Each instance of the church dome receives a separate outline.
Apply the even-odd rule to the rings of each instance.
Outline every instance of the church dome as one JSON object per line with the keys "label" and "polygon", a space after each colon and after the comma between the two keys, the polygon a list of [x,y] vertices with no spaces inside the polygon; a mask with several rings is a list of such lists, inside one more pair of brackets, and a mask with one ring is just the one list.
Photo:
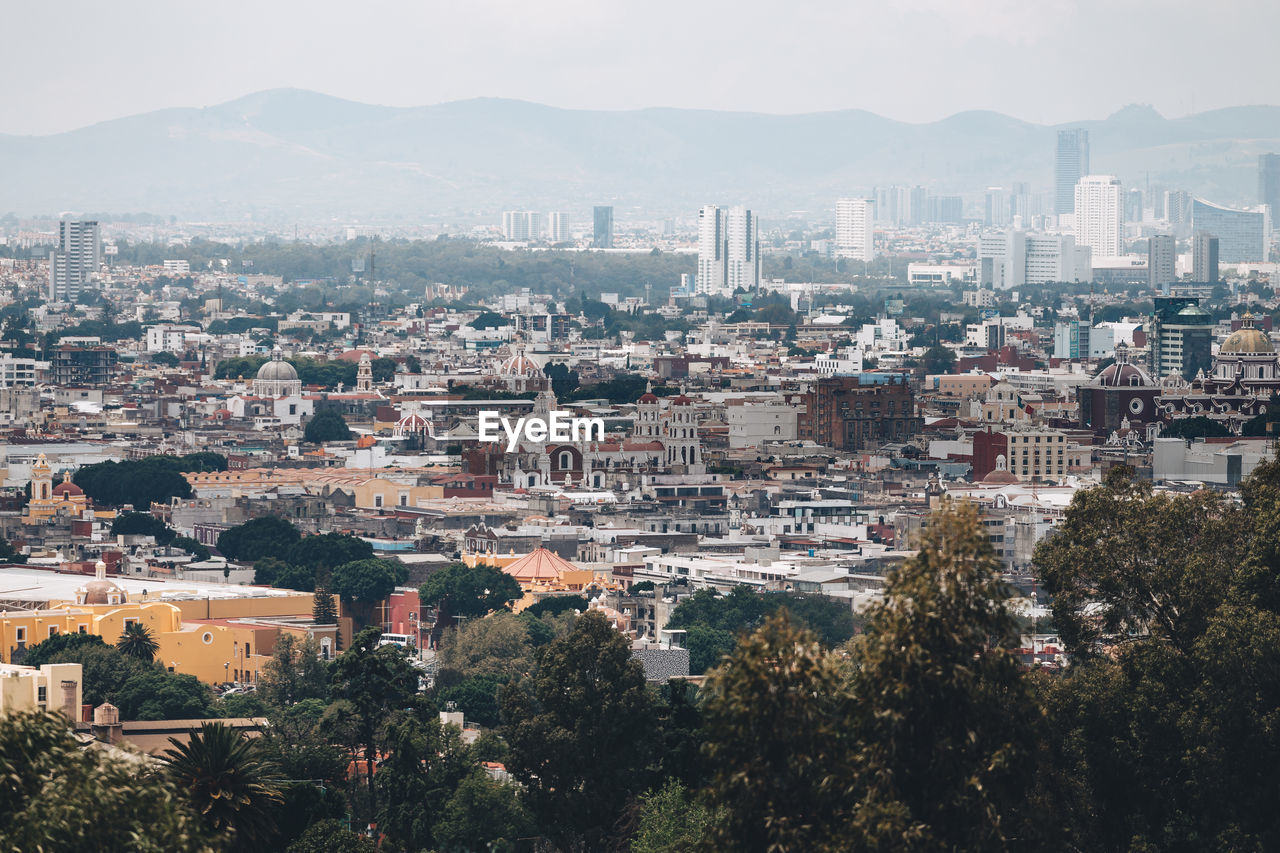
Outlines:
{"label": "church dome", "polygon": [[1219,353],[1225,355],[1248,355],[1271,354],[1276,351],[1269,337],[1263,330],[1255,328],[1253,315],[1247,312],[1242,319],[1242,324],[1241,328],[1229,335],[1220,348]]}
{"label": "church dome", "polygon": [[1129,363],[1115,363],[1102,370],[1095,379],[1095,383],[1104,387],[1150,387],[1153,383],[1147,373],[1137,366]]}
{"label": "church dome", "polygon": [[535,376],[541,373],[535,362],[520,352],[503,362],[499,369],[499,375],[506,377],[528,377]]}
{"label": "church dome", "polygon": [[283,360],[281,352],[278,348],[273,354],[272,359],[261,366],[256,375],[257,380],[272,381],[294,381],[298,379],[297,371],[291,364]]}
{"label": "church dome", "polygon": [[84,496],[83,490],[71,481],[68,477],[52,489],[52,494],[56,497],[65,496]]}

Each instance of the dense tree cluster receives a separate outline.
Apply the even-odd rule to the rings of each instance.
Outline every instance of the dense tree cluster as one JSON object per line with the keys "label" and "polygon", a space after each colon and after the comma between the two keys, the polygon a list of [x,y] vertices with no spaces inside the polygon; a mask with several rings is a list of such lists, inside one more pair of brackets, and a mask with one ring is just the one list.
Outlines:
{"label": "dense tree cluster", "polygon": [[[273,515],[256,518],[221,533],[217,542],[218,551],[229,559],[254,563],[255,583],[303,591],[314,591],[318,583],[332,591],[358,598],[365,598],[356,587],[339,589],[332,579],[338,566],[373,561],[373,546],[356,536],[334,532],[304,536],[289,521]],[[403,567],[389,563],[386,570],[395,575],[397,584],[404,582]],[[366,574],[349,574],[348,583],[354,584],[357,578],[363,580]]]}
{"label": "dense tree cluster", "polygon": [[352,434],[342,413],[333,408],[323,408],[318,411],[308,420],[304,433],[304,441],[319,444],[334,441],[346,441],[351,439]]}
{"label": "dense tree cluster", "polygon": [[139,460],[109,461],[83,466],[75,472],[72,479],[95,503],[111,506],[132,506],[138,510],[147,511],[152,503],[168,503],[173,497],[184,498],[191,496],[191,488],[181,473],[188,472],[226,470],[226,458],[218,454],[207,451],[186,456],[152,456]]}

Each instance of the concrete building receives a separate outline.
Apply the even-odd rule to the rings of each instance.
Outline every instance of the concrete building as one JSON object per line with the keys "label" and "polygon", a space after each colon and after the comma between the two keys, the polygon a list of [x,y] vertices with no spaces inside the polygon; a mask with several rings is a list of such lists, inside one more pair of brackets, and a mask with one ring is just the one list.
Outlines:
{"label": "concrete building", "polygon": [[698,293],[713,295],[728,295],[739,289],[750,291],[758,289],[761,271],[758,231],[758,222],[751,210],[738,206],[726,210],[714,205],[705,205],[699,211],[698,270],[696,286]]}
{"label": "concrete building", "polygon": [[1194,234],[1192,243],[1193,267],[1192,281],[1202,283],[1216,283],[1219,279],[1219,241],[1217,237],[1207,232],[1199,231]]}
{"label": "concrete building", "polygon": [[979,237],[978,254],[978,276],[980,285],[994,289],[1016,289],[1026,284],[1041,284],[1057,282],[1086,281],[1092,278],[1092,254],[1088,248],[1079,246],[1073,236],[1058,234],[1029,234],[1020,230],[1013,229],[1003,232],[984,233]]}
{"label": "concrete building", "polygon": [[1211,346],[1214,322],[1211,316],[1199,306],[1199,299],[1190,297],[1155,297],[1150,332],[1148,336],[1152,369],[1157,379],[1176,374],[1186,380],[1192,379],[1202,370],[1208,373],[1212,366]]}
{"label": "concrete building", "polygon": [[1075,189],[1074,230],[1076,243],[1091,249],[1093,256],[1117,256],[1123,253],[1124,230],[1122,188],[1118,177],[1103,175],[1089,175],[1081,178]]}
{"label": "concrete building", "polygon": [[570,234],[568,217],[566,213],[558,211],[554,211],[548,214],[546,237],[551,242],[564,242],[569,240]]}
{"label": "concrete building", "polygon": [[614,247],[614,212],[612,206],[603,205],[593,207],[593,248],[610,249]]}
{"label": "concrete building", "polygon": [[0,663],[0,718],[16,713],[43,711],[60,712],[73,722],[79,721],[83,697],[83,671],[80,663],[45,664],[39,668]]}
{"label": "concrete building", "polygon": [[914,394],[904,376],[891,374],[864,374],[860,376],[839,376],[820,379],[806,397],[806,411],[801,420],[801,439],[808,438],[819,444],[839,450],[859,451],[886,441],[903,441],[915,435],[922,428],[922,421],[916,412]]}
{"label": "concrete building", "polygon": [[1264,153],[1259,156],[1259,163],[1258,204],[1269,206],[1273,218],[1280,209],[1280,153]]}
{"label": "concrete building", "polygon": [[1265,262],[1268,258],[1271,227],[1271,217],[1269,209],[1265,206],[1248,209],[1236,209],[1218,205],[1196,197],[1191,203],[1191,222],[1194,231],[1209,233],[1218,239],[1218,256],[1221,263],[1248,263]]}
{"label": "concrete building", "polygon": [[1075,208],[1075,187],[1083,176],[1090,174],[1088,130],[1078,128],[1058,131],[1055,167],[1055,188],[1054,213],[1058,215],[1074,213]]}
{"label": "concrete building", "polygon": [[1148,247],[1148,271],[1149,283],[1152,288],[1158,288],[1164,285],[1172,283],[1177,280],[1176,271],[1176,244],[1173,235],[1153,235],[1149,238]]}
{"label": "concrete building", "polygon": [[836,210],[836,227],[837,257],[870,262],[874,257],[873,233],[875,213],[873,200],[865,198],[844,198],[837,201]]}
{"label": "concrete building", "polygon": [[48,297],[51,302],[74,303],[78,300],[83,289],[100,267],[102,251],[100,229],[98,221],[72,221],[64,220],[59,222],[57,247],[49,254],[49,286]]}

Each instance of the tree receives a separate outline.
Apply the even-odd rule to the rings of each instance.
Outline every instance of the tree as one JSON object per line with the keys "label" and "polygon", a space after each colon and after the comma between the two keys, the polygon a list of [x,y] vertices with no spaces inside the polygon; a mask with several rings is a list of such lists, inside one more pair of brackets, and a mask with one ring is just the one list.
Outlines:
{"label": "tree", "polygon": [[299,642],[293,634],[282,633],[277,640],[270,660],[265,663],[259,679],[259,693],[266,702],[276,707],[284,708],[306,699],[325,699],[328,692],[328,675],[326,666],[319,658],[319,649],[314,637],[309,635]]}
{"label": "tree", "polygon": [[8,540],[0,536],[0,564],[20,564],[25,562],[25,556],[18,552],[12,543]]}
{"label": "tree", "polygon": [[637,830],[631,840],[630,850],[634,853],[679,853],[697,849],[705,843],[713,823],[712,813],[705,805],[695,800],[680,781],[670,780],[660,789],[647,792],[639,797],[639,818]]}
{"label": "tree", "polygon": [[333,441],[346,441],[351,439],[351,432],[342,414],[335,409],[323,409],[316,412],[308,422],[304,432],[304,440],[310,443],[323,443]]}
{"label": "tree", "polygon": [[327,819],[311,824],[301,836],[287,848],[286,853],[377,853],[377,846],[374,841],[348,829],[343,821],[335,819]]}
{"label": "tree", "polygon": [[326,589],[322,587],[317,587],[314,594],[313,605],[313,622],[317,625],[337,625],[337,611],[333,595]]}
{"label": "tree", "polygon": [[211,833],[230,836],[232,847],[239,850],[261,850],[274,835],[273,817],[276,809],[284,800],[280,792],[282,781],[274,764],[265,758],[260,744],[222,724],[205,722],[185,743],[175,738],[168,739],[172,745],[162,756],[171,779],[187,796]]}
{"label": "tree", "polygon": [[437,843],[445,850],[515,850],[515,840],[526,837],[533,832],[534,820],[522,804],[514,787],[491,779],[485,772],[477,769],[468,774],[456,788],[445,804],[433,831]]}
{"label": "tree", "polygon": [[[331,672],[333,698],[347,702],[350,709],[355,743],[363,748],[365,760],[371,768],[377,760],[379,742],[378,731],[388,712],[408,706],[417,689],[418,675],[395,645],[379,646],[380,630],[368,627],[353,638],[352,646],[334,661]],[[373,774],[368,774],[369,796],[377,808]]]}
{"label": "tree", "polygon": [[73,480],[95,503],[113,506],[131,505],[136,508],[149,509],[152,503],[169,503],[173,497],[186,498],[191,495],[191,487],[180,471],[177,457],[149,457],[141,460],[109,461],[83,466],[74,473]]}
{"label": "tree", "polygon": [[372,558],[374,554],[372,544],[354,535],[332,532],[322,534],[305,536],[288,550],[288,562],[311,569],[313,573],[319,570],[327,570],[343,564]]}
{"label": "tree", "polygon": [[1175,419],[1161,431],[1161,437],[1190,439],[1208,437],[1223,437],[1231,435],[1230,430],[1223,424],[1202,415]]}
{"label": "tree", "polygon": [[132,622],[125,625],[123,632],[116,642],[116,648],[124,655],[150,663],[159,649],[159,645],[150,629],[139,622]]}
{"label": "tree", "polygon": [[228,470],[228,460],[226,456],[213,451],[201,451],[185,455],[180,458],[180,467],[185,472],[216,472]]}
{"label": "tree", "polygon": [[334,568],[332,575],[332,589],[346,601],[353,604],[366,615],[365,624],[369,622],[373,606],[387,598],[397,586],[407,581],[408,569],[397,561],[373,558],[346,563]]}
{"label": "tree", "polygon": [[[857,738],[857,807],[851,831],[870,849],[902,849],[1001,850],[1034,837],[1037,746],[1042,737],[1039,711],[1011,650],[1019,646],[1017,624],[1003,603],[1008,595],[1001,581],[1000,566],[973,506],[950,505],[930,516],[916,555],[888,577],[883,601],[869,609],[866,634],[854,644],[852,728]],[[922,745],[919,733],[928,731],[928,742]]]}
{"label": "tree", "polygon": [[208,718],[214,715],[213,697],[209,687],[192,675],[168,672],[156,665],[150,665],[123,681],[107,698],[118,707],[122,720],[163,720]]}
{"label": "tree", "polygon": [[589,602],[583,595],[551,595],[543,598],[523,610],[536,618],[546,615],[556,615],[568,612],[585,612],[589,607]]}
{"label": "tree", "polygon": [[165,853],[169,851],[204,851],[210,849],[199,820],[172,784],[147,763],[120,759],[105,751],[84,748],[74,739],[66,719],[57,714],[12,713],[0,716],[0,849],[19,851],[58,851],[93,850],[105,853]]}
{"label": "tree", "polygon": [[797,850],[832,851],[848,849],[847,825],[854,805],[850,797],[854,774],[853,749],[847,720],[852,702],[842,661],[822,648],[814,633],[799,627],[783,612],[769,618],[757,631],[741,639],[727,661],[710,675],[705,685],[706,755],[709,767],[708,800],[719,811],[710,837],[715,848],[748,851]]}
{"label": "tree", "polygon": [[950,349],[940,345],[936,345],[926,350],[923,357],[922,364],[925,373],[929,375],[950,373],[954,368],[956,360],[955,353]]}
{"label": "tree", "polygon": [[176,536],[170,543],[171,547],[178,548],[185,551],[193,557],[195,561],[201,562],[209,559],[211,553],[207,547],[193,538],[182,536]]}
{"label": "tree", "polygon": [[176,532],[162,521],[149,513],[135,512],[128,512],[118,515],[113,521],[111,531],[112,536],[131,535],[140,535],[153,537],[158,545],[169,545],[176,536]]}
{"label": "tree", "polygon": [[444,628],[456,622],[458,617],[472,618],[485,615],[494,610],[505,609],[511,601],[518,599],[523,594],[518,582],[500,569],[482,564],[470,569],[463,563],[453,563],[432,574],[420,588],[420,601],[425,606],[434,606],[438,608],[437,620],[433,629],[433,640],[437,640]]}
{"label": "tree", "polygon": [[217,550],[230,560],[255,561],[264,557],[283,558],[301,538],[299,531],[287,520],[271,515],[253,519],[221,533],[217,541]]}
{"label": "tree", "polygon": [[53,657],[62,653],[66,653],[73,658],[77,651],[86,647],[107,648],[103,638],[97,634],[66,632],[55,634],[28,648],[22,661],[22,665],[38,668],[44,664],[54,662]]}
{"label": "tree", "polygon": [[543,371],[551,383],[552,391],[557,399],[563,399],[580,385],[578,372],[572,370],[566,365],[562,363],[550,363],[545,366]]}
{"label": "tree", "polygon": [[437,653],[437,661],[440,680],[449,681],[464,677],[495,676],[505,681],[510,678],[529,674],[533,667],[533,651],[529,638],[526,620],[505,611],[498,611],[485,618],[469,620],[443,634]]}
{"label": "tree", "polygon": [[382,729],[387,757],[376,774],[380,805],[376,812],[379,826],[400,850],[435,849],[433,829],[438,816],[449,796],[474,767],[469,751],[462,743],[460,730],[454,726],[442,726],[437,715],[423,716],[407,711],[392,712]]}
{"label": "tree", "polygon": [[508,768],[523,785],[545,832],[562,845],[578,844],[587,849],[599,849],[630,795],[644,789],[645,733],[652,709],[640,664],[631,655],[629,639],[616,632],[603,616],[594,610],[577,619],[570,634],[547,645],[539,655],[537,673],[530,679],[505,686],[500,698],[505,725],[502,732],[511,749]]}

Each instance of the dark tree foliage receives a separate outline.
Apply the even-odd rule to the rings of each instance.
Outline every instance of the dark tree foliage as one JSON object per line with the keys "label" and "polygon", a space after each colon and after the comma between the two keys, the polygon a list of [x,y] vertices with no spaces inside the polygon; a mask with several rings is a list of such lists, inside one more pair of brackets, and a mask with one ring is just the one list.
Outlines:
{"label": "dark tree foliage", "polygon": [[53,662],[53,656],[64,653],[73,654],[78,650],[87,647],[107,648],[105,641],[99,635],[84,633],[58,633],[28,648],[21,665],[37,667]]}
{"label": "dark tree foliage", "polygon": [[590,604],[585,597],[578,595],[556,595],[545,597],[526,608],[522,612],[527,613],[534,617],[541,617],[545,615],[555,615],[567,612],[586,612]]}
{"label": "dark tree foliage", "polygon": [[950,373],[954,367],[956,360],[955,354],[951,349],[936,344],[925,351],[923,358],[922,365],[925,373],[929,375]]}
{"label": "dark tree foliage", "polygon": [[461,563],[453,563],[433,573],[419,589],[420,599],[424,606],[434,606],[439,609],[433,636],[436,640],[443,629],[455,623],[458,617],[474,618],[495,610],[507,608],[510,602],[519,598],[522,593],[518,581],[501,570],[487,565],[479,565],[472,569]]}
{"label": "dark tree foliage", "polygon": [[74,737],[64,717],[54,714],[13,713],[0,717],[0,849],[16,851],[98,851],[102,853],[195,853],[210,850],[209,841],[188,798],[157,770],[144,763],[118,758],[105,751],[84,748]]}
{"label": "dark tree foliage", "polygon": [[612,379],[597,384],[578,387],[566,395],[560,402],[570,402],[593,399],[605,399],[615,404],[633,404],[645,393],[648,382],[646,378],[638,374],[620,374]]}
{"label": "dark tree foliage", "polygon": [[1274,722],[1280,702],[1280,559],[1280,464],[1268,460],[1242,484],[1243,507],[1208,491],[1185,496],[1154,493],[1122,468],[1111,471],[1102,487],[1077,492],[1060,529],[1037,548],[1036,563],[1054,600],[1055,623],[1076,660],[1063,677],[1046,683],[1045,698],[1051,719],[1063,819],[1078,849],[1274,849],[1280,842],[1280,818],[1269,803],[1280,784],[1280,736]]}
{"label": "dark tree foliage", "polygon": [[292,547],[300,541],[302,535],[289,521],[275,516],[264,516],[249,521],[221,533],[217,541],[217,550],[230,560],[254,561],[264,557],[286,558]]}
{"label": "dark tree foliage", "polygon": [[169,545],[174,539],[177,533],[162,521],[149,513],[135,512],[119,514],[113,522],[111,531],[112,536],[129,535],[137,535],[152,536],[159,545]]}
{"label": "dark tree foliage", "polygon": [[314,414],[307,424],[304,434],[304,440],[311,443],[323,443],[333,441],[345,441],[350,440],[351,434],[344,417],[340,412],[334,409],[321,409]]}
{"label": "dark tree foliage", "polygon": [[305,536],[288,550],[287,562],[315,570],[330,569],[343,564],[372,558],[374,554],[372,545],[360,538],[349,534],[331,532],[322,534]]}
{"label": "dark tree foliage", "polygon": [[172,547],[182,549],[192,556],[197,561],[209,560],[210,552],[207,546],[190,537],[180,536],[175,536],[169,544]]}
{"label": "dark tree foliage", "polygon": [[671,614],[667,627],[687,630],[686,643],[691,653],[691,672],[699,675],[733,648],[734,636],[740,632],[752,630],[781,608],[786,607],[798,622],[814,630],[826,645],[835,646],[848,640],[853,634],[855,626],[852,614],[847,605],[827,597],[794,593],[758,593],[745,586],[738,586],[727,595],[720,595],[714,590],[704,589],[683,600]]}
{"label": "dark tree foliage", "polygon": [[326,588],[317,587],[314,594],[313,607],[313,622],[318,625],[332,625],[337,623],[337,610],[333,595]]}
{"label": "dark tree foliage", "polygon": [[510,683],[502,692],[503,735],[511,746],[508,768],[526,788],[527,799],[547,835],[563,846],[579,845],[583,849],[601,849],[629,796],[646,789],[644,769],[648,755],[645,740],[652,709],[640,665],[631,655],[629,640],[617,633],[600,613],[592,611],[577,619],[571,632],[540,651],[537,672],[527,683]]}
{"label": "dark tree foliage", "polygon": [[1190,439],[1210,437],[1225,437],[1231,435],[1230,430],[1223,424],[1204,416],[1196,416],[1185,418],[1179,418],[1172,421],[1161,431],[1161,437]]}
{"label": "dark tree foliage", "polygon": [[385,599],[401,584],[407,580],[409,570],[398,561],[370,558],[342,564],[333,569],[330,583],[332,590],[353,606],[354,610],[363,616],[362,623],[367,624],[373,622],[373,607]]}
{"label": "dark tree foliage", "polygon": [[501,723],[498,695],[499,690],[509,680],[503,676],[486,674],[467,678],[457,684],[439,689],[436,694],[437,703],[442,707],[448,707],[448,703],[455,703],[457,710],[464,712],[467,721],[486,727],[496,727]]}
{"label": "dark tree foliage", "polygon": [[116,462],[109,461],[81,467],[73,476],[74,482],[96,503],[112,506],[131,506],[148,510],[152,503],[168,503],[173,497],[186,498],[191,495],[191,487],[180,472],[181,466],[178,457],[149,457],[141,460]]}
{"label": "dark tree foliage", "polygon": [[579,377],[577,371],[573,371],[566,365],[562,363],[549,363],[544,368],[544,373],[551,382],[552,391],[558,400],[563,400],[579,386]]}

